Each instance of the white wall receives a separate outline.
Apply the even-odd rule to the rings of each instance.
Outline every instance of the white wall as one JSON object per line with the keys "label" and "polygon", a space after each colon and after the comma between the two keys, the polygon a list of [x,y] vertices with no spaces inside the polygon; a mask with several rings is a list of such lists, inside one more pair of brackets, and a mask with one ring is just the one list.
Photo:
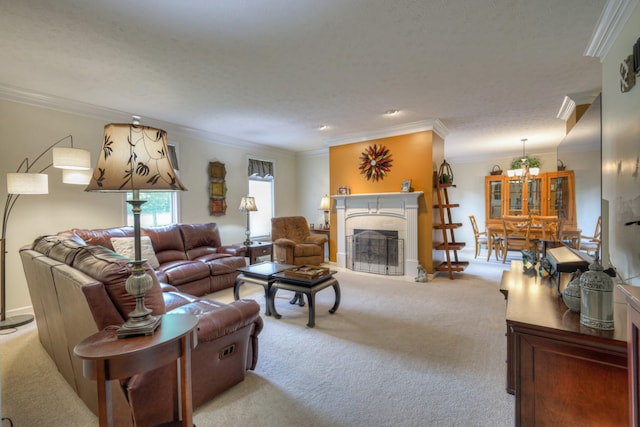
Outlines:
{"label": "white wall", "polygon": [[[247,159],[250,155],[272,160],[275,164],[276,215],[287,215],[298,211],[295,155],[291,152],[251,145],[235,147],[170,129],[173,125],[167,125],[168,139],[177,146],[182,182],[189,190],[180,194],[181,222],[215,222],[219,224],[223,243],[243,242],[246,216],[237,209],[241,196],[247,193]],[[72,228],[98,228],[120,226],[124,224],[124,198],[123,194],[91,193],[84,192],[84,187],[62,184],[60,170],[50,168],[47,172],[49,176],[49,195],[21,195],[10,217],[7,232],[7,307],[9,316],[31,305],[18,249],[31,242],[38,236]],[[112,121],[121,122],[121,117],[92,118],[8,101],[0,100],[0,198],[6,199],[6,174],[14,171],[26,156],[32,161],[53,142],[69,134],[73,135],[75,147],[90,150],[94,165],[101,146],[104,125]],[[226,215],[217,217],[208,215],[208,162],[212,160],[223,161],[226,166],[227,200],[228,206]],[[51,162],[51,153],[40,159],[43,167]]]}
{"label": "white wall", "polygon": [[603,198],[609,212],[603,211],[603,260],[606,264],[608,259],[627,283],[640,286],[640,225],[624,226],[624,222],[640,220],[640,174],[638,169],[640,160],[640,80],[630,92],[620,93],[620,63],[632,52],[633,46],[640,36],[640,6],[636,5],[635,10],[603,61],[603,83],[602,108],[603,130]]}
{"label": "white wall", "polygon": [[[337,189],[329,189],[329,154],[328,149],[319,151],[307,152],[298,154],[296,163],[297,169],[297,180],[299,184],[298,195],[298,206],[300,210],[298,214],[304,216],[310,223],[318,225],[324,223],[324,212],[318,209],[322,198],[325,194],[330,195],[336,195]],[[332,207],[335,206],[332,199]]]}

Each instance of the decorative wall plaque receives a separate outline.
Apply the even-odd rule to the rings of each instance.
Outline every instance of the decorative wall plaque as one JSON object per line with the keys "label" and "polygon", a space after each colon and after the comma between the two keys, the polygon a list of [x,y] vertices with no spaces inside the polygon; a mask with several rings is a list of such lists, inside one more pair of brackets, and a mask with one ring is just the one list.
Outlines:
{"label": "decorative wall plaque", "polygon": [[225,164],[218,161],[209,162],[209,186],[210,198],[209,203],[210,215],[215,216],[226,215],[226,193],[227,189],[225,180],[226,174]]}

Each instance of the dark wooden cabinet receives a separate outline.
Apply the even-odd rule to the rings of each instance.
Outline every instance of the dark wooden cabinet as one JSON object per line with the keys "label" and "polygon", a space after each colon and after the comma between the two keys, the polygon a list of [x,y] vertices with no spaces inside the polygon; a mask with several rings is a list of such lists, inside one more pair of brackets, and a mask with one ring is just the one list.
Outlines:
{"label": "dark wooden cabinet", "polygon": [[629,417],[629,425],[636,427],[640,425],[640,399],[639,395],[640,389],[640,340],[640,287],[624,286],[617,286],[626,297],[627,303],[627,326],[628,370],[629,404],[630,408]]}
{"label": "dark wooden cabinet", "polygon": [[516,426],[545,425],[614,426],[627,425],[629,414],[627,375],[627,341],[626,306],[623,294],[617,291],[614,296],[615,331],[602,331],[582,326],[579,320],[579,314],[569,311],[557,293],[555,280],[522,273],[521,262],[513,262],[511,271],[504,271],[501,290],[507,299],[507,390],[515,392],[516,404]]}

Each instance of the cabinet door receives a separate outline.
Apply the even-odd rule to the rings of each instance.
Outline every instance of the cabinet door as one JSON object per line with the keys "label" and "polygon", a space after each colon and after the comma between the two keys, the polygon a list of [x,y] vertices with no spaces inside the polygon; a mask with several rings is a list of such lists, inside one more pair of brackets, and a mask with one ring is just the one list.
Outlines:
{"label": "cabinet door", "polygon": [[525,200],[525,188],[521,179],[517,178],[513,178],[509,180],[508,190],[509,194],[507,201],[507,215],[513,216],[520,215],[525,215],[525,209],[523,200]]}
{"label": "cabinet door", "polygon": [[547,215],[555,215],[560,218],[564,218],[564,224],[568,226],[575,226],[575,206],[574,183],[574,176],[573,171],[548,172],[548,181],[546,190],[548,193],[546,197],[547,201]]}
{"label": "cabinet door", "polygon": [[542,183],[543,181],[542,177],[536,177],[527,179],[527,184],[526,189],[527,193],[526,197],[527,203],[525,207],[524,215],[542,215],[543,210],[542,207],[542,199],[543,187]]}
{"label": "cabinet door", "polygon": [[503,215],[505,203],[506,203],[506,177],[502,176],[487,176],[485,179],[485,213],[486,223],[495,223],[499,222]]}

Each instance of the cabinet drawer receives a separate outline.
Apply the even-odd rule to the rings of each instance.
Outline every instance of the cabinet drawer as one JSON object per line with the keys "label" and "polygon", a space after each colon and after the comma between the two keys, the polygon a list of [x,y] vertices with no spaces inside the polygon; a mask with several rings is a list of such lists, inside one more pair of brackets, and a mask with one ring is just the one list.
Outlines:
{"label": "cabinet drawer", "polygon": [[266,245],[264,246],[263,246],[252,248],[253,255],[256,256],[260,256],[264,255],[271,254],[271,245]]}

